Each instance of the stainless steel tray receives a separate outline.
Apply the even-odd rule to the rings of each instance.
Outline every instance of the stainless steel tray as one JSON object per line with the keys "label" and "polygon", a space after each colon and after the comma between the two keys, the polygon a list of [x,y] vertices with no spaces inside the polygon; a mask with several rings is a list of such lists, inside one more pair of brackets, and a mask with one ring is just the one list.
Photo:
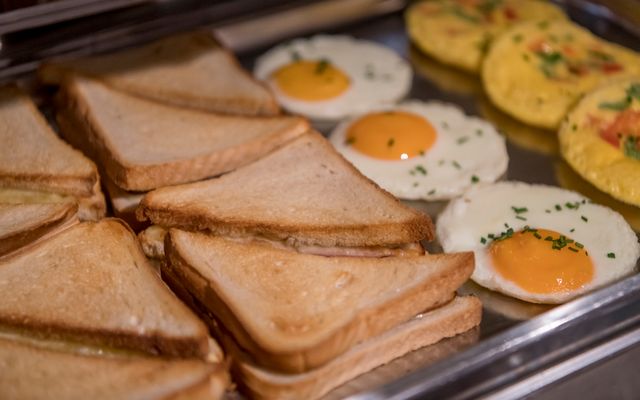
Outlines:
{"label": "stainless steel tray", "polygon": [[[58,43],[30,37],[23,46],[17,42],[4,53],[0,51],[0,79],[13,79],[32,70],[40,59],[53,55],[93,53],[131,45],[174,32],[200,26],[212,27],[220,38],[237,51],[244,66],[251,70],[255,57],[277,42],[293,36],[324,32],[344,33],[382,43],[409,59],[416,72],[410,97],[426,100],[436,99],[457,104],[468,113],[486,118],[502,130],[507,138],[510,161],[507,179],[556,185],[576,190],[623,213],[629,219],[640,221],[640,209],[619,203],[579,178],[558,156],[555,135],[523,125],[495,109],[483,94],[478,78],[444,66],[424,56],[412,47],[405,33],[401,12],[406,2],[400,0],[285,1],[242,1],[203,6],[195,11],[171,4],[168,12],[156,11],[149,20],[140,11],[137,18],[116,15],[113,26],[103,22],[104,29],[90,31],[88,21],[75,22],[57,33]],[[351,381],[330,393],[327,398],[353,397],[359,399],[406,398],[513,398],[522,397],[585,368],[614,356],[640,342],[640,276],[635,276],[564,305],[555,308],[525,303],[485,290],[469,282],[461,291],[478,295],[484,303],[484,316],[480,328],[419,350]],[[640,50],[640,39],[632,34],[637,25],[598,5],[583,1],[570,0],[563,3],[572,19],[607,39]],[[435,217],[445,203],[408,202]],[[265,5],[257,20],[250,6]],[[621,0],[627,4],[638,0]]]}

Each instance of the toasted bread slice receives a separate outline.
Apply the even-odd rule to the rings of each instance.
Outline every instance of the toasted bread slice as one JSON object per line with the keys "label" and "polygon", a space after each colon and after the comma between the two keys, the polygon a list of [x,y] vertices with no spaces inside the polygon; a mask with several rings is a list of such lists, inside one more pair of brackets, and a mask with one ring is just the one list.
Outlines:
{"label": "toasted bread slice", "polygon": [[58,138],[27,95],[15,87],[6,87],[0,90],[0,151],[0,187],[10,187],[39,190],[82,197],[92,196],[94,186],[98,179],[97,169],[92,162]]}
{"label": "toasted bread slice", "polygon": [[252,116],[261,115],[266,116],[279,114],[279,108],[271,93],[241,68],[233,55],[218,45],[210,34],[205,32],[199,32],[170,37],[139,47],[111,54],[95,56],[82,59],[45,62],[39,69],[39,79],[45,83],[59,85],[70,75],[79,74],[97,78],[124,92],[176,106],[188,107],[211,112]]}
{"label": "toasted bread slice", "polygon": [[40,347],[25,343],[0,338],[0,398],[8,400],[27,399],[37,400],[42,399],[96,399],[134,399],[138,400],[201,399],[221,399],[229,378],[220,365],[194,360],[168,360],[160,358],[137,356],[120,357],[112,356],[106,357],[69,353]]}
{"label": "toasted bread slice", "polygon": [[143,191],[169,185],[194,181],[224,173],[251,162],[307,131],[310,125],[303,118],[288,116],[260,117],[253,118],[217,115],[188,109],[182,109],[142,99],[111,89],[97,81],[81,78],[68,80],[60,103],[64,106],[58,116],[58,120],[63,136],[78,148],[85,149],[101,164],[102,169],[115,184],[126,190]]}
{"label": "toasted bread slice", "polygon": [[0,202],[17,203],[48,203],[66,201],[68,197],[75,197],[79,205],[79,217],[83,220],[95,220],[104,216],[106,209],[104,198],[100,189],[99,177],[95,164],[57,137],[28,96],[15,86],[0,89],[0,171]]}
{"label": "toasted bread slice", "polygon": [[107,346],[138,349],[150,353],[181,357],[207,357],[209,353],[209,338],[206,327],[175,297],[161,281],[142,253],[133,233],[118,220],[104,220],[97,223],[80,223],[24,251],[0,260],[0,293],[4,294],[0,306],[0,327],[36,336],[56,337]]}
{"label": "toasted bread slice", "polygon": [[314,245],[332,247],[392,246],[433,239],[433,227],[429,217],[404,205],[365,177],[335,151],[331,144],[318,133],[309,132],[256,162],[218,178],[196,183],[159,189],[146,194],[137,211],[138,219],[148,218],[155,224],[170,227],[180,227],[189,230],[208,230],[217,234],[232,236],[258,236],[285,241],[290,245]]}
{"label": "toasted bread slice", "polygon": [[452,299],[454,291],[467,280],[473,271],[473,257],[471,253],[380,258],[329,257],[301,254],[259,243],[242,243],[201,233],[195,233],[171,229],[165,245],[167,267],[194,296],[229,329],[240,346],[253,356],[257,364],[281,371],[301,372],[323,365],[355,344],[409,319],[422,311],[442,305]]}
{"label": "toasted bread slice", "polygon": [[457,297],[449,303],[431,311],[422,314],[383,333],[378,336],[362,342],[323,366],[305,373],[291,375],[274,372],[255,365],[238,347],[229,336],[222,333],[222,342],[227,351],[233,355],[235,377],[242,389],[250,394],[251,398],[274,399],[317,399],[342,384],[360,375],[413,351],[467,331],[479,325],[482,313],[482,305],[478,299],[472,296]]}
{"label": "toasted bread slice", "polygon": [[0,204],[0,257],[32,242],[44,236],[68,226],[73,223],[77,222],[77,204],[70,202],[64,202],[62,203],[38,204]]}

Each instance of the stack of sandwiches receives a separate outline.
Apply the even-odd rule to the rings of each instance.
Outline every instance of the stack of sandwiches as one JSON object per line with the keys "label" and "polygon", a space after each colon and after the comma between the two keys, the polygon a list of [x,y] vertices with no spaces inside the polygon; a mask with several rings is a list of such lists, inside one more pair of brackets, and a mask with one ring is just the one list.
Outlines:
{"label": "stack of sandwiches", "polygon": [[[10,146],[0,150],[0,290],[6,299],[0,305],[0,371],[0,398],[136,398],[153,399],[220,398],[229,386],[229,374],[242,393],[255,398],[319,398],[348,380],[412,351],[470,330],[480,324],[481,304],[474,296],[456,296],[457,289],[472,275],[474,262],[472,253],[427,255],[421,243],[434,239],[434,228],[428,216],[405,205],[361,174],[302,118],[281,114],[270,92],[241,69],[233,56],[206,34],[198,33],[165,39],[137,49],[87,59],[44,63],[38,74],[43,83],[60,87],[55,103],[60,134],[82,154],[58,138],[25,94],[14,88],[3,89],[0,117],[9,122],[0,132]],[[140,231],[137,237],[123,220],[99,219],[106,214],[98,170],[113,213]]]}

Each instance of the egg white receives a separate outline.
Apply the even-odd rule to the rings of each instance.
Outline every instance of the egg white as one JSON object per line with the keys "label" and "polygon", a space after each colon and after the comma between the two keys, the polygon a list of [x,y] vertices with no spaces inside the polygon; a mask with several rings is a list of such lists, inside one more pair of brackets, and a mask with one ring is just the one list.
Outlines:
{"label": "egg white", "polygon": [[[514,182],[501,182],[473,187],[461,197],[450,202],[438,218],[437,225],[437,235],[445,252],[474,251],[476,263],[472,279],[480,285],[529,302],[554,304],[565,302],[579,295],[617,280],[634,272],[640,253],[640,245],[635,233],[621,215],[606,207],[594,204],[584,197],[574,192],[555,187]],[[490,240],[483,244],[480,239],[490,233],[497,234],[506,231],[505,223],[516,232],[526,227],[553,230],[583,244],[594,266],[593,280],[577,290],[546,294],[531,293],[501,276],[495,269],[488,251]],[[511,207],[526,207],[529,211],[519,214],[515,213]],[[577,209],[567,208],[566,203],[580,203]],[[524,217],[526,221],[516,219],[517,215]],[[615,253],[615,258],[608,257],[608,253]],[[557,211],[556,205],[562,209]]]}
{"label": "egg white", "polygon": [[[457,106],[436,102],[424,102],[413,100],[394,106],[380,107],[371,111],[406,111],[423,117],[429,121],[436,131],[437,137],[435,143],[424,155],[420,155],[404,160],[381,160],[363,154],[345,142],[348,129],[359,117],[340,123],[331,134],[330,140],[335,147],[365,175],[399,198],[414,200],[420,199],[429,200],[449,199],[460,195],[469,187],[480,182],[494,182],[505,173],[508,165],[508,158],[505,140],[490,123],[478,118],[466,115]],[[421,166],[426,170],[426,174],[417,171],[416,166]]]}
{"label": "egg white", "polygon": [[[341,35],[318,35],[308,39],[296,39],[273,48],[257,59],[254,71],[256,78],[267,83],[272,90],[279,103],[289,112],[303,115],[315,120],[336,120],[359,113],[365,112],[374,107],[383,104],[395,103],[404,97],[410,89],[413,74],[408,62],[388,48],[372,42]],[[271,78],[272,73],[293,61],[297,55],[304,60],[318,60],[325,59],[345,73],[350,78],[350,86],[344,93],[330,100],[318,101],[306,101],[293,98],[282,92]]]}

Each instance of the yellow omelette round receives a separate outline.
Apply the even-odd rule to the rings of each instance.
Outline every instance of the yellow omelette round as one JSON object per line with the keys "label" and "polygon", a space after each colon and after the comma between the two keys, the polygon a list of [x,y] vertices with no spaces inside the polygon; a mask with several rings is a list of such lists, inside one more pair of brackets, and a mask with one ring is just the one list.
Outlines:
{"label": "yellow omelette round", "polygon": [[580,97],[601,84],[627,77],[640,73],[640,55],[623,47],[603,40],[593,35],[587,30],[567,21],[555,20],[553,21],[527,22],[513,27],[495,40],[483,64],[482,79],[485,90],[493,103],[499,108],[523,122],[546,129],[557,129],[562,119]]}
{"label": "yellow omelette round", "polygon": [[479,72],[482,58],[493,38],[511,25],[524,21],[545,19],[566,18],[558,7],[544,1],[532,0],[427,0],[416,3],[407,10],[405,17],[408,33],[413,42],[423,51],[441,62],[475,73]]}
{"label": "yellow omelette round", "polygon": [[600,87],[583,98],[562,123],[559,133],[560,150],[565,160],[579,175],[599,189],[617,199],[636,206],[640,206],[640,77],[623,80]]}

